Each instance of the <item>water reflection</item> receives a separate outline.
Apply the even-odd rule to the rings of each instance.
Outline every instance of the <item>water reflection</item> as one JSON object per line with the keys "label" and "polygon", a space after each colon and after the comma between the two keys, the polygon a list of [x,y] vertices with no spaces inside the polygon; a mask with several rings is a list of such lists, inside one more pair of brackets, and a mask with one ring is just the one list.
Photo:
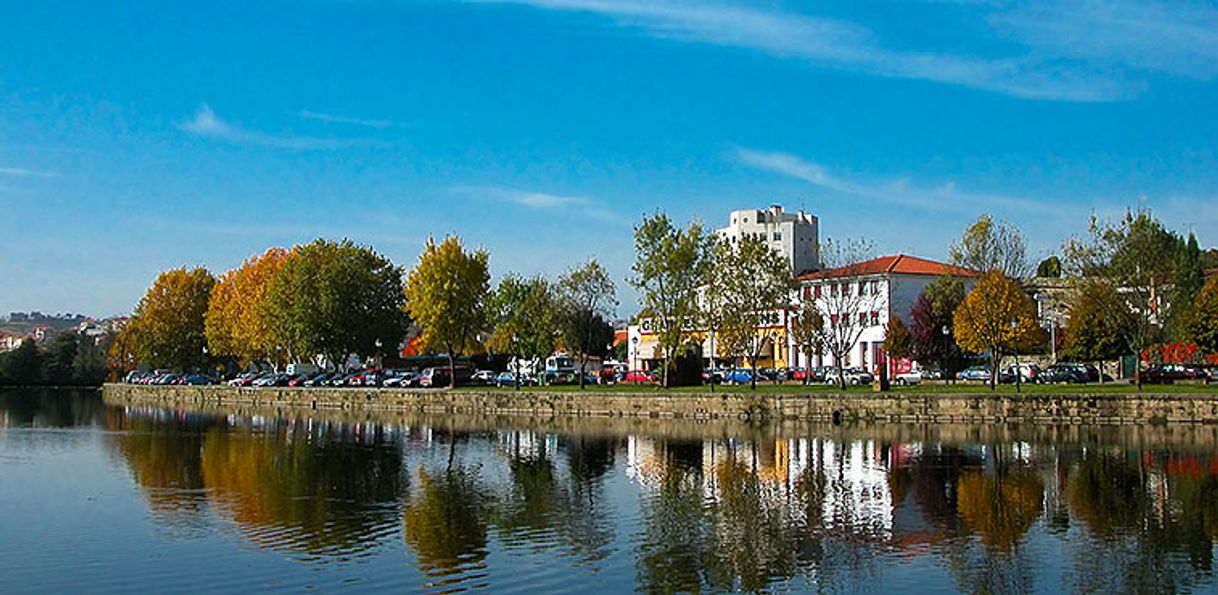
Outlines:
{"label": "water reflection", "polygon": [[585,429],[547,429],[545,425],[402,416],[378,421],[234,412],[219,414],[88,404],[88,396],[68,398],[0,396],[1,444],[32,427],[103,428],[104,442],[128,469],[155,523],[167,529],[170,540],[231,533],[250,549],[278,551],[317,569],[376,559],[387,563],[360,567],[396,584],[429,590],[571,590],[586,582],[603,590],[661,592],[804,590],[953,590],[974,592],[1141,591],[1214,590],[1214,550],[1218,534],[1218,436],[1201,427],[1184,442],[1133,449],[1093,437],[1063,444],[1034,440],[948,439],[930,432],[911,440],[909,428],[740,428],[730,432],[678,425],[645,432],[611,432],[591,421]]}
{"label": "water reflection", "polygon": [[153,513],[171,530],[197,529],[207,523],[206,511],[214,513],[236,528],[252,545],[314,556],[344,558],[365,553],[398,528],[395,508],[404,488],[400,450],[384,428],[255,417],[225,418],[141,408],[111,409],[106,418],[110,438],[143,489]]}

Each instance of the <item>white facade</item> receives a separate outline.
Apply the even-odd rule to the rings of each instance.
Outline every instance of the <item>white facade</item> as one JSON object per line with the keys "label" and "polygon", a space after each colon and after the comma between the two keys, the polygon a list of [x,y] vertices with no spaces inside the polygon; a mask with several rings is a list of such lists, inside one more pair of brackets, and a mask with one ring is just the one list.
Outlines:
{"label": "white facade", "polygon": [[[799,300],[817,300],[828,325],[832,323],[830,318],[841,313],[852,318],[851,322],[862,327],[855,345],[850,349],[844,365],[861,368],[873,373],[884,359],[883,348],[888,322],[895,313],[908,325],[912,308],[923,290],[939,278],[941,271],[897,272],[904,267],[903,260],[921,263],[939,264],[904,256],[895,256],[868,261],[880,266],[868,274],[861,274],[857,269],[848,275],[835,276],[829,271],[802,279],[800,285]],[[821,353],[801,353],[796,345],[791,345],[791,353],[799,356],[791,358],[801,366],[814,367],[837,365],[833,357],[827,350]],[[966,292],[971,290],[977,280],[972,276],[961,275]]]}
{"label": "white facade", "polygon": [[768,209],[762,210],[755,209],[731,211],[729,226],[717,230],[718,236],[731,242],[739,242],[741,238],[750,235],[762,237],[773,250],[787,258],[791,264],[793,272],[797,275],[819,269],[818,218],[801,210],[795,213],[785,212],[781,205],[771,205]]}

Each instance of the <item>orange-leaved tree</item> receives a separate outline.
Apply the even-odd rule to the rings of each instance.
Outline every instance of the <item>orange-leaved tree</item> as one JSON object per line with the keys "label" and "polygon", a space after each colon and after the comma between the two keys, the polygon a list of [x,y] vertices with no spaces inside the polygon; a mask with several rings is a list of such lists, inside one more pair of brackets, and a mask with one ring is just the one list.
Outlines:
{"label": "orange-leaved tree", "polygon": [[953,320],[956,342],[964,349],[978,353],[988,353],[991,367],[991,389],[997,381],[999,364],[1002,355],[1032,348],[1043,340],[1043,331],[1037,324],[1036,306],[1019,284],[998,270],[993,270],[981,277],[972,292],[968,294],[954,313]]}
{"label": "orange-leaved tree", "polygon": [[250,257],[239,268],[229,271],[220,277],[212,293],[205,319],[205,333],[209,350],[216,357],[231,357],[243,366],[255,362],[281,364],[293,354],[289,354],[274,338],[271,326],[274,322],[267,311],[267,295],[275,276],[294,253],[275,246],[262,254]]}

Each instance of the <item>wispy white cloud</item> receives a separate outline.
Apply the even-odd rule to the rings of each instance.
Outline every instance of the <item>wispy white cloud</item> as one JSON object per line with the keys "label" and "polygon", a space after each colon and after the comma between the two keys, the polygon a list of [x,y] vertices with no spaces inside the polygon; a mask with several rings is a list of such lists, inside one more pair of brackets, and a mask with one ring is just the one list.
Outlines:
{"label": "wispy white cloud", "polygon": [[235,144],[252,145],[301,150],[314,149],[328,149],[368,143],[368,139],[347,139],[325,138],[287,134],[273,134],[247,129],[220,118],[208,105],[203,104],[193,118],[178,125],[181,130],[198,136],[217,139]]}
{"label": "wispy white cloud", "polygon": [[358,126],[370,128],[381,129],[396,125],[394,121],[382,119],[370,119],[318,112],[307,110],[301,110],[296,114],[301,118],[329,123]]}
{"label": "wispy white cloud", "polygon": [[[879,76],[924,80],[965,86],[1025,98],[1073,101],[1105,101],[1134,97],[1145,85],[1136,75],[1138,70],[1207,77],[1218,65],[1214,11],[1202,7],[1178,12],[1161,5],[1128,0],[1082,1],[1064,4],[1035,2],[1008,9],[985,6],[966,7],[980,15],[979,28],[998,28],[1012,45],[989,56],[903,49],[887,47],[873,30],[848,21],[719,0],[469,0],[474,2],[519,4],[549,10],[598,14],[656,37],[760,51],[774,56]],[[893,40],[905,48],[905,40]]]}
{"label": "wispy white cloud", "polygon": [[452,192],[476,198],[481,198],[504,202],[531,209],[558,212],[564,212],[602,220],[619,220],[614,214],[600,202],[589,197],[564,195],[510,188],[486,186],[456,186],[450,189]]}
{"label": "wispy white cloud", "polygon": [[[934,186],[918,186],[905,179],[882,180],[878,181],[853,179],[830,173],[824,166],[789,153],[740,148],[735,148],[733,156],[737,161],[748,166],[796,179],[845,195],[882,201],[930,211],[976,212],[993,209],[1035,212],[1045,209],[1049,203],[1026,198],[989,193],[970,192],[959,189],[953,181]],[[1059,214],[1062,208],[1071,208],[1058,205],[1054,207]]]}
{"label": "wispy white cloud", "polygon": [[1087,60],[1110,66],[1166,73],[1207,81],[1218,73],[1218,8],[1187,2],[1168,2],[1137,0],[1068,0],[1025,2],[990,16],[989,21],[1000,34],[1043,53],[1061,58]]}
{"label": "wispy white cloud", "polygon": [[44,178],[57,177],[59,174],[53,171],[48,171],[34,170],[17,167],[0,167],[0,176],[35,178]]}

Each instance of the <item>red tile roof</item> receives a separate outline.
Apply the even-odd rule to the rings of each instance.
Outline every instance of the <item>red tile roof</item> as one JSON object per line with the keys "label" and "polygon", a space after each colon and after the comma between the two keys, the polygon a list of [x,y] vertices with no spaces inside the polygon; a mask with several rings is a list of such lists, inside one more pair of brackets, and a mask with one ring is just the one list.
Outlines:
{"label": "red tile roof", "polygon": [[924,275],[935,276],[950,274],[956,276],[973,277],[980,276],[978,272],[963,268],[922,258],[899,254],[880,257],[851,265],[800,275],[797,279],[802,281],[834,278],[848,276],[891,274]]}

